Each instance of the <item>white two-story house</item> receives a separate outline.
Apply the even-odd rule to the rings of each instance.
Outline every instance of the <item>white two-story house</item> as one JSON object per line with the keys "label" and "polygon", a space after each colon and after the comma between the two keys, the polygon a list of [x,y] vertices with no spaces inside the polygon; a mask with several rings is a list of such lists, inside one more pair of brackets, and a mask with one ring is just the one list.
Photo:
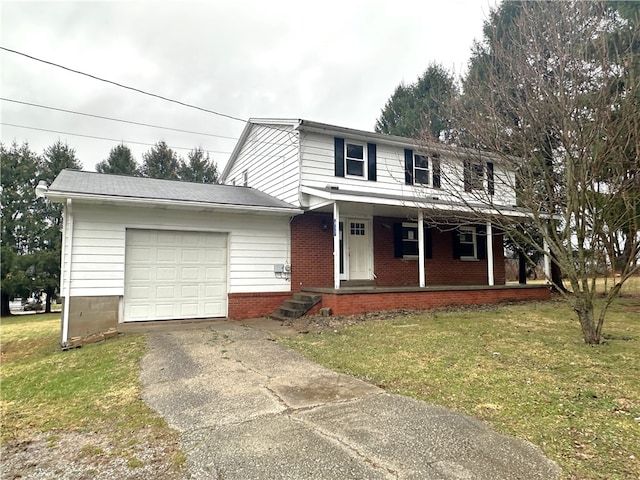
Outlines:
{"label": "white two-story house", "polygon": [[416,308],[462,303],[486,302],[545,295],[544,290],[518,290],[506,288],[503,237],[489,222],[480,219],[476,212],[491,206],[498,212],[520,218],[526,215],[516,205],[513,173],[504,168],[498,159],[480,156],[479,152],[433,144],[429,145],[411,139],[357,130],[298,119],[251,119],[247,125],[222,175],[222,183],[254,188],[293,205],[305,213],[291,219],[290,275],[292,292],[304,291],[323,295],[322,304],[337,313],[356,313],[361,311],[406,307]]}
{"label": "white two-story house", "polygon": [[265,316],[280,307],[280,314],[298,314],[290,309],[301,303],[289,301],[294,294],[307,294],[317,302],[312,312],[326,306],[336,315],[401,308],[417,308],[547,298],[547,288],[506,286],[502,233],[473,213],[478,201],[517,218],[525,214],[517,209],[512,175],[496,161],[469,151],[436,145],[423,145],[413,140],[295,119],[255,119],[248,122],[222,174],[221,184],[209,185],[64,170],[48,188],[39,187],[45,198],[64,204],[63,247],[61,263],[61,296],[65,298],[61,342],[67,345],[73,337],[81,337],[129,322],[225,317],[238,319]]}

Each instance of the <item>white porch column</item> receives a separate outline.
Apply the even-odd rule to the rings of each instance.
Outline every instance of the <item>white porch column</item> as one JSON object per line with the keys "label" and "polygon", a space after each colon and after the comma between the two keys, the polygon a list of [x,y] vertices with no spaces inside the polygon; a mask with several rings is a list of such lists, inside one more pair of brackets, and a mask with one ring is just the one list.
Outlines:
{"label": "white porch column", "polygon": [[489,220],[486,225],[486,240],[487,252],[488,284],[491,286],[495,285],[494,272],[494,265],[493,242],[492,225]]}
{"label": "white porch column", "polygon": [[426,287],[425,272],[425,258],[424,235],[424,219],[422,210],[418,210],[418,231],[419,269],[419,287]]}
{"label": "white porch column", "polygon": [[544,261],[544,272],[547,283],[551,283],[551,270],[550,251],[549,246],[546,240],[547,239],[543,239]]}
{"label": "white porch column", "polygon": [[340,220],[339,207],[336,200],[333,205],[333,244],[334,266],[334,289],[340,289],[340,235],[339,226]]}

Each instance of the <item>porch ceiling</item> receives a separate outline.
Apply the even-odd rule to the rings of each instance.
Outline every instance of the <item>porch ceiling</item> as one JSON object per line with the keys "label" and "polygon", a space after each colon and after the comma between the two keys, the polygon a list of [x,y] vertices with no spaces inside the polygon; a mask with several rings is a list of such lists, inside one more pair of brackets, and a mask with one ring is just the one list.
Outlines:
{"label": "porch ceiling", "polygon": [[[391,197],[375,194],[351,191],[311,188],[307,187],[302,189],[308,200],[306,209],[320,212],[333,213],[333,202],[338,202],[341,215],[351,215],[374,216],[414,219],[418,217],[418,211],[422,210],[426,219],[444,223],[459,223],[463,221],[478,221],[478,215],[470,208],[463,204],[423,198],[401,197]],[[506,213],[515,220],[527,218],[526,213],[520,209],[513,207],[501,212]],[[495,212],[486,212],[490,214]]]}

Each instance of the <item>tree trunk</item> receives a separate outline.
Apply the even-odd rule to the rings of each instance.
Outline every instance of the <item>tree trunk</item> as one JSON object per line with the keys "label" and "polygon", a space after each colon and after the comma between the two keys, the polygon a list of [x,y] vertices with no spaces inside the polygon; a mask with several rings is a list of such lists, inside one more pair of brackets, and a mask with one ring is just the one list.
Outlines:
{"label": "tree trunk", "polygon": [[11,315],[10,308],[10,298],[8,294],[3,293],[1,294],[0,307],[0,316],[2,317],[9,316]]}
{"label": "tree trunk", "polygon": [[45,291],[46,296],[44,313],[51,313],[51,298],[53,293],[53,289],[51,288],[46,288]]}
{"label": "tree trunk", "polygon": [[562,272],[559,265],[554,260],[551,256],[551,273],[552,289],[556,292],[568,292],[564,285],[562,277]]}
{"label": "tree trunk", "polygon": [[576,311],[580,323],[584,341],[587,344],[595,345],[601,343],[601,335],[599,329],[598,329],[594,320],[594,308],[590,301],[578,300],[574,310]]}
{"label": "tree trunk", "polygon": [[527,284],[527,262],[525,254],[522,251],[518,251],[518,260],[519,270],[518,274],[519,284]]}

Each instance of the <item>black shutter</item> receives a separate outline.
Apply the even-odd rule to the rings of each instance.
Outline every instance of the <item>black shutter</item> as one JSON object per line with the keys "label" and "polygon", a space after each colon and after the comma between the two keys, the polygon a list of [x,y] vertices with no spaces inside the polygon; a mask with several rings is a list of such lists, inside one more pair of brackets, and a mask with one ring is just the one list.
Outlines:
{"label": "black shutter", "polygon": [[344,147],[344,138],[334,137],[334,150],[335,172],[335,176],[340,177],[345,177],[345,170]]}
{"label": "black shutter", "polygon": [[432,160],[433,176],[432,180],[432,184],[434,188],[441,188],[441,165],[439,156],[433,156]]}
{"label": "black shutter", "polygon": [[376,153],[376,144],[368,143],[367,146],[368,175],[368,180],[373,181],[377,181],[377,174],[376,170],[377,166]]}
{"label": "black shutter", "polygon": [[487,182],[488,194],[492,196],[493,196],[495,191],[494,172],[494,164],[491,162],[487,162]]}
{"label": "black shutter", "polygon": [[430,259],[432,258],[432,228],[428,227],[424,228],[424,248],[425,258]]}
{"label": "black shutter", "polygon": [[486,226],[478,226],[476,229],[477,256],[478,260],[483,260],[487,258],[487,241]]}
{"label": "black shutter", "polygon": [[460,254],[460,244],[459,231],[458,229],[451,231],[452,239],[452,248],[453,258],[456,259],[460,259],[461,255]]}
{"label": "black shutter", "polygon": [[402,223],[393,223],[394,243],[394,258],[403,258],[403,240]]}
{"label": "black shutter", "polygon": [[405,149],[405,183],[408,185],[413,185],[413,150],[409,149]]}
{"label": "black shutter", "polygon": [[464,160],[463,172],[464,192],[472,192],[472,181],[471,160]]}

